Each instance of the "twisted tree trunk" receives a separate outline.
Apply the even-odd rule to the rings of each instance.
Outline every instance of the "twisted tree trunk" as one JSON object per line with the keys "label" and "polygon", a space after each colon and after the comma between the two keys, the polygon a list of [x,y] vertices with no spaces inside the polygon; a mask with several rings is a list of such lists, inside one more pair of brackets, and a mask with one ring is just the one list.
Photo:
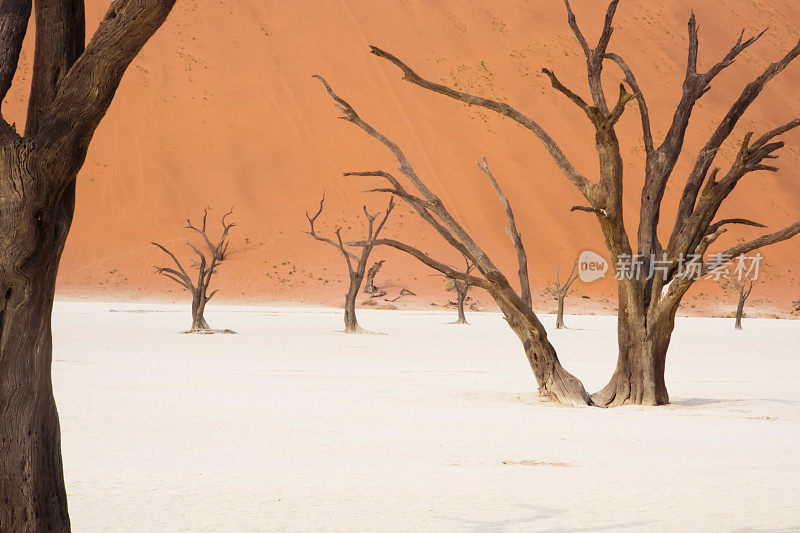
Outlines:
{"label": "twisted tree trunk", "polygon": [[204,317],[204,312],[206,304],[208,300],[205,296],[203,291],[198,290],[193,293],[192,308],[192,323],[190,331],[192,333],[203,332],[211,329]]}
{"label": "twisted tree trunk", "polygon": [[20,169],[27,168],[30,161],[16,147],[5,145],[1,172],[12,179],[1,182],[3,207],[0,211],[0,295],[0,426],[0,531],[64,531],[70,529],[61,458],[59,420],[53,395],[50,368],[52,357],[51,315],[57,270],[74,212],[74,185],[67,189],[53,210],[47,210],[48,193],[44,191],[13,191],[13,185],[31,181],[29,176],[20,176]]}
{"label": "twisted tree trunk", "polygon": [[674,327],[675,312],[677,308],[646,318],[644,314],[621,304],[618,316],[618,341],[619,351],[616,369],[609,382],[602,390],[592,395],[593,402],[600,406],[613,407],[630,404],[655,406],[669,404],[669,399],[665,378],[665,368],[666,356]]}
{"label": "twisted tree trunk", "polygon": [[[76,178],[84,162],[93,133],[107,111],[126,68],[167,17],[175,0],[114,0],[89,43],[85,43],[84,7],[82,0],[37,0],[35,6],[36,36],[26,128],[22,136],[0,116],[0,532],[62,532],[70,529],[61,459],[59,422],[51,382],[52,344],[51,319],[57,271],[74,213]],[[0,0],[0,105],[5,98],[14,78],[31,11],[31,0]]]}
{"label": "twisted tree trunk", "polygon": [[545,329],[531,309],[517,294],[504,278],[492,274],[489,278],[492,284],[488,290],[498,304],[508,324],[522,342],[525,354],[539,386],[539,394],[546,399],[570,406],[581,406],[592,405],[592,401],[580,380],[575,377],[563,368],[553,346],[549,343]]}

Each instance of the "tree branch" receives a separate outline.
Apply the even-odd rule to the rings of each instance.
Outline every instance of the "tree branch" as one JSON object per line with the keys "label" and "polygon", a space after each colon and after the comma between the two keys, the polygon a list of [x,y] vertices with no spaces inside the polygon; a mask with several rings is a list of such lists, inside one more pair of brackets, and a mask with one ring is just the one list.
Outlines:
{"label": "tree branch", "polygon": [[785,69],[800,53],[800,40],[795,47],[791,50],[780,60],[768,66],[762,74],[752,82],[746,86],[737,100],[732,106],[700,153],[685,186],[679,205],[674,234],[679,230],[693,210],[701,187],[714,160],[723,143],[731,134],[736,125],[745,112],[756,99],[768,82]]}
{"label": "tree branch", "polygon": [[642,124],[643,140],[646,154],[651,155],[654,150],[651,121],[648,106],[644,95],[632,70],[627,64],[621,56],[613,53],[607,53],[604,57],[615,62],[624,73],[626,82],[633,92],[638,104]]}
{"label": "tree branch", "polygon": [[337,237],[338,243],[338,248],[341,253],[345,257],[349,272],[352,277],[354,271],[351,259],[351,254],[355,259],[355,256],[346,250],[341,236],[341,228],[336,228],[335,233]]}
{"label": "tree branch", "polygon": [[162,24],[172,9],[176,0],[114,0],[85,50],[66,73],[58,85],[58,90],[45,112],[40,114],[37,122],[36,143],[49,159],[61,162],[61,179],[72,180],[83,162],[93,133],[109,106],[127,67],[149,39]]}
{"label": "tree branch", "polygon": [[[489,258],[471,237],[446,209],[441,199],[428,188],[418,175],[399,146],[361,118],[350,104],[336,94],[324,78],[319,75],[315,75],[323,84],[330,97],[334,100],[338,109],[344,113],[343,119],[356,125],[366,133],[377,140],[391,151],[400,165],[400,170],[426,199],[426,205],[421,205],[398,194],[452,246],[463,254],[472,254],[476,262],[479,257],[482,269],[496,269]],[[390,179],[391,175],[383,172],[385,179]],[[436,220],[433,213],[441,220],[442,225]]]}
{"label": "tree branch", "polygon": [[724,219],[717,222],[708,227],[707,234],[716,232],[719,228],[725,225],[732,224],[737,224],[750,226],[754,227],[765,228],[768,226],[746,219],[740,218],[733,218],[729,219]]}
{"label": "tree branch", "polygon": [[506,212],[507,224],[507,232],[512,241],[517,255],[518,269],[518,273],[521,289],[521,298],[527,306],[532,307],[532,297],[530,285],[527,255],[522,240],[521,235],[517,228],[513,211],[510,203],[490,170],[486,157],[484,156],[482,161],[475,162],[478,167],[489,179],[494,188],[497,195]]}
{"label": "tree branch", "polygon": [[180,271],[182,277],[186,278],[189,282],[191,284],[190,278],[186,271],[181,264],[174,254],[167,249],[162,245],[155,242],[150,243],[159,248],[171,258],[176,265]]}
{"label": "tree branch", "polygon": [[519,124],[533,132],[544,145],[556,164],[569,181],[579,189],[587,199],[594,184],[578,172],[551,136],[536,122],[507,104],[461,92],[430,81],[421,77],[397,57],[374,46],[371,46],[371,53],[392,63],[402,70],[404,80],[420,87],[468,104],[480,106],[512,119]]}
{"label": "tree branch", "polygon": [[[431,268],[440,272],[449,277],[467,282],[471,285],[483,288],[489,290],[490,286],[489,282],[484,279],[461,272],[443,263],[431,258],[429,255],[411,246],[396,240],[382,238],[384,239],[377,239],[374,243],[375,246],[388,246],[404,252],[414,257]],[[366,246],[366,242],[353,243],[359,246]]]}
{"label": "tree branch", "polygon": [[573,206],[570,210],[570,212],[580,211],[583,212],[593,213],[599,216],[603,216],[603,217],[607,216],[606,210],[585,206]]}
{"label": "tree branch", "polygon": [[26,136],[32,137],[36,134],[43,119],[51,108],[64,78],[85,49],[85,17],[83,0],[35,0],[36,33],[33,71],[26,124]]}
{"label": "tree branch", "polygon": [[[306,212],[305,214],[310,226],[310,230],[306,233],[318,241],[326,243],[342,251],[339,244],[329,238],[320,236],[316,233],[315,222],[322,213],[324,208],[325,196],[325,192],[323,192],[319,208],[315,215],[311,216]],[[353,254],[346,251],[342,253],[349,254],[348,263],[350,259],[357,260],[359,259]]]}
{"label": "tree branch", "polygon": [[31,11],[31,0],[1,0],[0,5],[0,105],[5,98],[12,84],[17,68],[22,45],[27,29]]}
{"label": "tree branch", "polygon": [[590,90],[593,98],[594,107],[598,109],[602,115],[607,115],[609,111],[602,85],[602,78],[603,60],[613,32],[613,19],[620,0],[612,0],[608,6],[601,35],[595,48],[591,48],[579,27],[568,0],[564,0],[568,16],[568,23],[581,46],[586,57],[587,71]]}
{"label": "tree branch", "polygon": [[770,234],[766,234],[747,242],[739,244],[730,248],[721,254],[732,259],[734,259],[742,255],[761,248],[787,240],[799,234],[800,234],[800,220],[793,224],[779,231]]}

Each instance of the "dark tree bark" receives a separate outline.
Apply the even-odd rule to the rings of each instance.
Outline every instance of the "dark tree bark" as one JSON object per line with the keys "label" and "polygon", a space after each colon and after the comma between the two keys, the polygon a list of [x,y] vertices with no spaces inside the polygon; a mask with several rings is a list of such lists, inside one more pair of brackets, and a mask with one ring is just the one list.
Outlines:
{"label": "dark tree bark", "polygon": [[374,263],[369,269],[366,274],[364,288],[364,292],[375,298],[379,298],[386,295],[386,291],[375,288],[374,281],[375,277],[383,265],[386,260],[381,260]]}
{"label": "dark tree bark", "polygon": [[[654,140],[647,101],[631,68],[621,56],[608,51],[618,0],[610,2],[597,45],[592,48],[581,31],[569,3],[565,0],[568,24],[582,48],[586,61],[590,102],[564,86],[552,71],[543,68],[553,87],[584,112],[594,129],[600,172],[598,182],[591,182],[575,168],[553,138],[534,120],[506,103],[472,95],[425,79],[394,55],[373,46],[372,53],[392,63],[402,71],[404,81],[470,105],[483,107],[513,120],[533,133],[544,145],[556,165],[587,201],[589,206],[577,206],[572,209],[595,214],[614,265],[626,257],[640,257],[645,272],[650,272],[654,260],[665,261],[665,274],[618,278],[619,315],[618,320],[619,353],[617,369],[608,385],[593,397],[594,403],[604,406],[631,404],[660,405],[669,401],[664,378],[666,355],[674,325],[674,317],[681,300],[696,279],[681,272],[682,258],[697,257],[701,275],[711,271],[710,261],[704,257],[710,245],[732,224],[760,225],[745,219],[714,220],[722,204],[745,175],[759,171],[778,171],[775,166],[764,163],[785,145],[776,138],[800,125],[800,119],[793,120],[766,133],[754,141],[752,132],[746,135],[736,159],[722,179],[719,168],[711,170],[718,152],[743,115],[769,82],[800,55],[800,42],[782,58],[769,66],[744,89],[697,156],[695,165],[687,180],[679,205],[672,233],[666,247],[659,242],[657,229],[664,192],[680,155],[684,152],[685,135],[693,109],[699,99],[709,91],[711,82],[764,33],[745,39],[743,33],[723,58],[705,72],[698,72],[699,36],[694,14],[690,17],[687,67],[681,98],[662,143],[657,146]],[[624,164],[615,128],[628,103],[635,100],[640,110],[645,158],[644,186],[642,190],[638,234],[638,251],[635,256],[623,219],[622,198]],[[786,240],[800,233],[799,221],[781,230],[735,246],[720,253],[732,259],[762,247]],[[617,101],[613,108],[608,104],[602,82],[603,66],[609,61],[618,66],[631,93],[621,84]]]}
{"label": "dark tree bark", "polygon": [[316,230],[315,223],[324,210],[325,195],[323,194],[318,211],[312,216],[306,213],[310,228],[307,233],[316,240],[332,246],[339,250],[346,262],[349,276],[349,285],[345,298],[344,311],[345,333],[364,333],[358,322],[356,314],[356,300],[366,274],[366,267],[369,261],[369,257],[377,241],[379,235],[386,223],[394,207],[394,201],[391,197],[383,217],[376,226],[375,222],[379,214],[370,214],[364,205],[363,212],[367,222],[367,238],[363,246],[357,246],[360,250],[360,255],[357,255],[347,249],[353,243],[345,243],[341,236],[341,228],[336,228],[335,232],[337,241],[319,235]]}
{"label": "dark tree bark", "polygon": [[747,284],[743,281],[737,282],[735,285],[738,291],[738,300],[737,309],[735,317],[735,330],[742,330],[742,321],[744,310],[744,306],[752,291],[753,285],[753,281],[751,278]]}
{"label": "dark tree bark", "polygon": [[[12,532],[58,532],[70,530],[61,459],[59,422],[51,384],[52,339],[51,316],[57,270],[74,214],[76,177],[82,166],[95,129],[107,111],[126,68],[167,17],[175,0],[115,0],[84,51],[83,1],[73,0],[40,0],[35,3],[36,39],[26,130],[23,136],[4,120],[0,119],[0,310],[0,530]],[[31,0],[0,0],[0,103],[11,87],[31,12]]]}
{"label": "dark tree bark", "polygon": [[564,310],[564,301],[572,285],[578,277],[577,267],[578,263],[576,260],[568,277],[562,286],[559,277],[559,268],[557,264],[555,279],[555,289],[557,300],[557,311],[556,328],[561,329],[565,328],[563,316]]}
{"label": "dark tree bark", "polygon": [[227,221],[227,217],[232,214],[232,209],[221,218],[222,231],[220,239],[216,242],[212,242],[207,231],[207,210],[204,210],[201,227],[195,227],[188,218],[186,228],[200,235],[204,241],[201,247],[206,249],[207,253],[190,243],[186,243],[198,257],[197,270],[197,279],[193,282],[191,277],[174,254],[159,243],[151,243],[167,254],[173,261],[177,268],[167,267],[157,267],[155,272],[172,280],[192,294],[192,320],[191,327],[188,333],[232,333],[232,330],[212,330],[204,317],[205,306],[218,291],[208,292],[211,280],[220,264],[224,261],[228,248],[228,233],[235,224]]}
{"label": "dark tree bark", "polygon": [[316,76],[322,82],[345,120],[354,124],[381,143],[391,151],[400,165],[400,171],[421,196],[408,191],[393,174],[383,171],[349,172],[345,176],[376,176],[386,180],[390,187],[372,189],[372,192],[389,193],[405,201],[420,217],[431,225],[449,244],[472,262],[482,277],[461,272],[404,243],[390,239],[355,243],[364,246],[383,245],[393,247],[411,255],[430,267],[450,277],[487,290],[497,303],[511,328],[521,340],[527,358],[539,385],[539,393],[547,399],[571,406],[590,405],[591,401],[581,382],[562,367],[554,349],[547,339],[547,333],[531,307],[527,267],[523,261],[526,255],[514,221],[513,211],[494,178],[485,159],[478,163],[478,168],[488,176],[506,209],[509,232],[517,254],[519,270],[520,289],[519,294],[485,252],[447,210],[442,200],[425,185],[399,147],[359,116],[350,104],[336,94],[322,77]]}

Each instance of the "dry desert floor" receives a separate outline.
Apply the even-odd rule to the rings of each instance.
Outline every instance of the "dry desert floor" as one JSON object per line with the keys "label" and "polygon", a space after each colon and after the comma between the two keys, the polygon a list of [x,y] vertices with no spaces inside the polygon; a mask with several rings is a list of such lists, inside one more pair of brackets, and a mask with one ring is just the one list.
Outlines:
{"label": "dry desert floor", "polygon": [[[211,306],[206,316],[213,327],[236,329],[238,335],[181,335],[189,323],[188,306],[57,302],[54,318],[54,383],[62,424],[64,466],[74,531],[707,531],[800,530],[800,321],[745,319],[744,332],[734,332],[732,320],[679,318],[669,357],[667,379],[674,404],[661,408],[571,409],[540,402],[520,344],[498,314],[470,314],[471,326],[450,325],[453,315],[441,312],[361,311],[361,323],[376,334],[343,335],[340,310]],[[550,333],[565,366],[594,391],[603,386],[615,367],[615,321],[613,317],[567,316],[569,329]],[[545,325],[552,327],[555,318],[544,315]]]}

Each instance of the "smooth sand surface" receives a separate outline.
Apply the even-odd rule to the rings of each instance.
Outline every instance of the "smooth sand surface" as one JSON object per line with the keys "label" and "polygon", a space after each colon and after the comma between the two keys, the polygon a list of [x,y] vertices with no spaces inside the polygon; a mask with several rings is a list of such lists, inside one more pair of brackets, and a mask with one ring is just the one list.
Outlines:
{"label": "smooth sand surface", "polygon": [[[800,434],[800,321],[746,319],[743,332],[735,333],[731,320],[680,318],[668,358],[667,381],[674,404],[658,408],[564,408],[541,402],[518,340],[497,314],[469,314],[470,326],[450,325],[453,313],[361,311],[361,324],[377,334],[345,336],[339,309],[305,309],[210,307],[207,317],[213,327],[236,329],[238,335],[181,335],[189,322],[188,306],[58,303],[55,314],[54,384],[62,423],[64,468],[74,531],[767,531],[800,529],[800,453],[797,445]],[[603,386],[615,367],[615,318],[567,316],[568,329],[550,334],[564,365],[594,391]],[[543,316],[546,326],[553,326],[554,316]]]}
{"label": "smooth sand surface", "polygon": [[[583,198],[561,174],[533,135],[505,118],[466,106],[405,83],[396,68],[368,53],[372,43],[401,57],[429,79],[510,103],[545,126],[586,178],[598,179],[593,129],[579,109],[550,87],[540,68],[550,67],[566,85],[587,98],[585,63],[579,46],[568,27],[563,3],[556,0],[379,0],[178,0],[172,15],[127,72],[110,111],[98,129],[79,180],[77,212],[59,278],[61,295],[99,293],[102,298],[177,295],[181,290],[167,279],[154,277],[152,267],[165,259],[149,242],[161,241],[188,262],[194,255],[183,243],[185,220],[210,207],[215,218],[233,205],[238,226],[232,231],[230,260],[219,270],[220,301],[297,301],[339,305],[346,271],[340,255],[300,233],[306,229],[305,211],[316,208],[323,189],[328,191],[328,209],[318,224],[325,235],[341,224],[346,239],[363,234],[362,203],[377,211],[387,200],[360,192],[380,185],[373,179],[342,179],[341,172],[380,169],[394,171],[398,165],[384,148],[341,119],[313,74],[321,74],[370,122],[403,147],[419,174],[509,276],[516,270],[514,251],[506,235],[504,213],[486,177],[473,164],[484,154],[516,211],[517,223],[526,243],[536,293],[553,282],[556,263],[567,269],[582,250],[606,251],[594,217],[568,211]],[[668,238],[677,201],[697,153],[744,86],[772,62],[783,56],[800,39],[800,4],[794,0],[624,0],[619,6],[610,50],[626,57],[648,99],[656,140],[663,139],[680,96],[686,61],[686,23],[693,8],[700,27],[700,70],[707,69],[724,56],[745,27],[747,36],[768,27],[770,31],[717,79],[695,109],[683,156],[666,193],[661,226],[663,241]],[[800,218],[800,131],[786,134],[777,174],[755,174],[744,180],[718,218],[748,217],[776,230]],[[800,62],[776,77],[743,119],[716,163],[726,171],[747,130],[760,134],[800,116]],[[797,240],[769,249],[763,284],[754,289],[751,305],[785,315],[800,296],[800,245]],[[626,225],[635,242],[643,167],[641,124],[633,103],[617,127],[626,161]],[[425,297],[418,303],[441,302],[441,281],[399,252],[377,252],[389,259],[379,279],[394,295],[404,286]],[[385,233],[409,241],[459,266],[463,260],[404,207],[398,207]],[[4,118],[23,128],[34,32],[29,31],[17,77],[3,107]],[[607,1],[573,0],[573,9],[590,42],[597,40]],[[691,293],[698,311],[728,312],[736,300],[730,292],[719,308],[721,289],[710,284]],[[109,4],[109,0],[87,0],[88,35],[93,31]],[[754,238],[764,230],[733,226],[718,243],[720,251],[741,237]],[[615,287],[611,279],[578,288],[584,294],[613,298]],[[605,76],[609,98],[615,97],[622,74],[609,64]]]}

